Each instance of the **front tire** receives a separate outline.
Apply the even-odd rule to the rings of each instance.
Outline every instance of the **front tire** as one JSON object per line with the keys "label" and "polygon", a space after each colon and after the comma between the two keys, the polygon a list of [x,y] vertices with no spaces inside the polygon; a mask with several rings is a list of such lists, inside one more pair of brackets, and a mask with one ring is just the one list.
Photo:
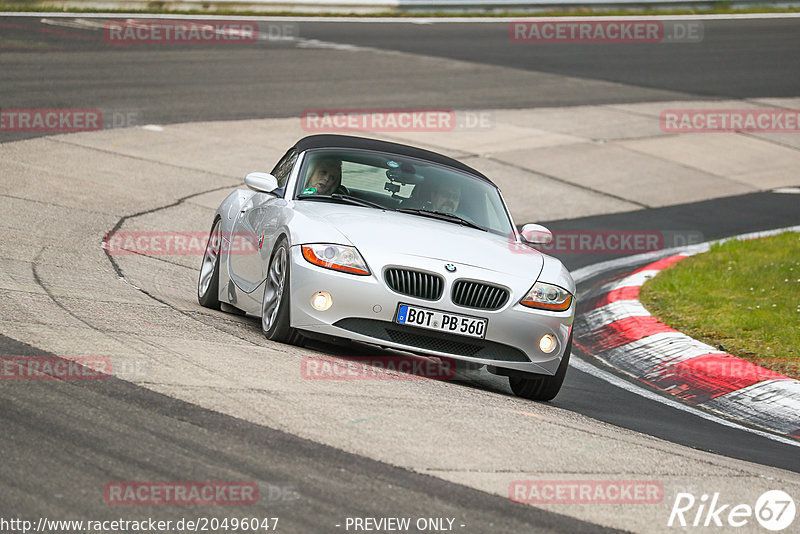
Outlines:
{"label": "front tire", "polygon": [[533,378],[523,378],[519,376],[509,376],[509,384],[514,394],[520,397],[537,401],[549,401],[556,397],[560,390],[564,380],[568,366],[571,351],[572,341],[572,333],[570,335],[559,366],[555,374],[551,376],[545,375],[529,375]]}
{"label": "front tire", "polygon": [[213,223],[202,262],[198,282],[198,301],[200,305],[208,308],[220,310],[219,291],[220,261],[220,254],[222,247],[221,222],[218,217]]}
{"label": "front tire", "polygon": [[290,326],[290,271],[289,248],[286,238],[282,238],[276,246],[271,257],[266,279],[262,301],[262,330],[267,339],[300,346],[304,340],[303,336],[295,329]]}

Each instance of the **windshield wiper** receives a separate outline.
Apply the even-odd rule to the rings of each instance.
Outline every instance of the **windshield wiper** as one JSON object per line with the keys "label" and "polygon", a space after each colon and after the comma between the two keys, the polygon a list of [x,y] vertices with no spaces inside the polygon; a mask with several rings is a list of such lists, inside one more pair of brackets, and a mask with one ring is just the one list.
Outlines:
{"label": "windshield wiper", "polygon": [[334,193],[329,195],[302,195],[297,198],[299,200],[334,200],[361,206],[366,207],[370,207],[384,210],[388,209],[385,206],[349,195],[338,193]]}
{"label": "windshield wiper", "polygon": [[455,214],[434,210],[403,208],[399,208],[394,211],[424,216],[446,221],[452,222],[483,231],[487,231],[486,229],[474,223]]}

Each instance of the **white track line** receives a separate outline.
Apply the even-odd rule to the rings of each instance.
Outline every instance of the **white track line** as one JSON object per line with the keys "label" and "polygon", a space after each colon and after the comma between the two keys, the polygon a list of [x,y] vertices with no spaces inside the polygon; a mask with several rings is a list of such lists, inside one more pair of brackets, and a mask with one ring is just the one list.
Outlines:
{"label": "white track line", "polygon": [[744,426],[723,418],[684,404],[672,399],[659,395],[652,391],[638,386],[609,372],[600,369],[576,357],[571,357],[570,365],[580,371],[596,377],[624,390],[650,400],[664,404],[672,408],[686,412],[721,425],[755,434],[765,438],[785,444],[800,447],[800,442],[774,434]]}
{"label": "white track line", "polygon": [[584,281],[601,273],[618,268],[634,265],[680,253],[685,253],[691,255],[709,250],[711,245],[735,239],[743,240],[769,236],[789,231],[800,231],[800,225],[743,234],[722,239],[683,247],[677,247],[609,260],[577,269],[571,273],[576,284]]}
{"label": "white track line", "polygon": [[[570,365],[578,370],[599,378],[615,386],[653,401],[659,402],[671,407],[726,426],[755,434],[782,443],[800,447],[800,441],[795,440],[741,425],[658,394],[601,369],[579,358],[570,358]],[[736,239],[743,240],[773,235],[789,231],[800,231],[800,225],[764,231],[748,233],[723,239],[685,247],[680,247],[625,257],[598,263],[576,270],[572,274],[576,284],[609,270],[638,264],[649,260],[653,260],[679,253],[698,253],[708,250],[712,244]]]}

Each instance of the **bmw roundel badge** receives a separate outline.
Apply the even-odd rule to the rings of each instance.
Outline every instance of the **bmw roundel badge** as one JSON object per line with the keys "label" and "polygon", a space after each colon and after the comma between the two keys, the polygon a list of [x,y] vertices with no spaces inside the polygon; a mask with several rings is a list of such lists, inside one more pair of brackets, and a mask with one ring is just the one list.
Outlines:
{"label": "bmw roundel badge", "polygon": [[450,263],[449,263],[445,265],[445,269],[449,272],[454,272],[456,271],[456,267],[454,264]]}

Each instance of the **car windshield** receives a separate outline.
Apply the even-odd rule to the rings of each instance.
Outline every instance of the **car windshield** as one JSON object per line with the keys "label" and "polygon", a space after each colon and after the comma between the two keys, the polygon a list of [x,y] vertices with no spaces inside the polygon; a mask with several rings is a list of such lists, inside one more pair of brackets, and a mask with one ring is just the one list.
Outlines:
{"label": "car windshield", "polygon": [[445,166],[427,161],[389,153],[351,149],[309,151],[304,159],[295,194],[296,199],[348,202],[364,206],[399,211],[414,216],[427,216],[504,235],[512,234],[512,226],[498,189],[487,181]]}

